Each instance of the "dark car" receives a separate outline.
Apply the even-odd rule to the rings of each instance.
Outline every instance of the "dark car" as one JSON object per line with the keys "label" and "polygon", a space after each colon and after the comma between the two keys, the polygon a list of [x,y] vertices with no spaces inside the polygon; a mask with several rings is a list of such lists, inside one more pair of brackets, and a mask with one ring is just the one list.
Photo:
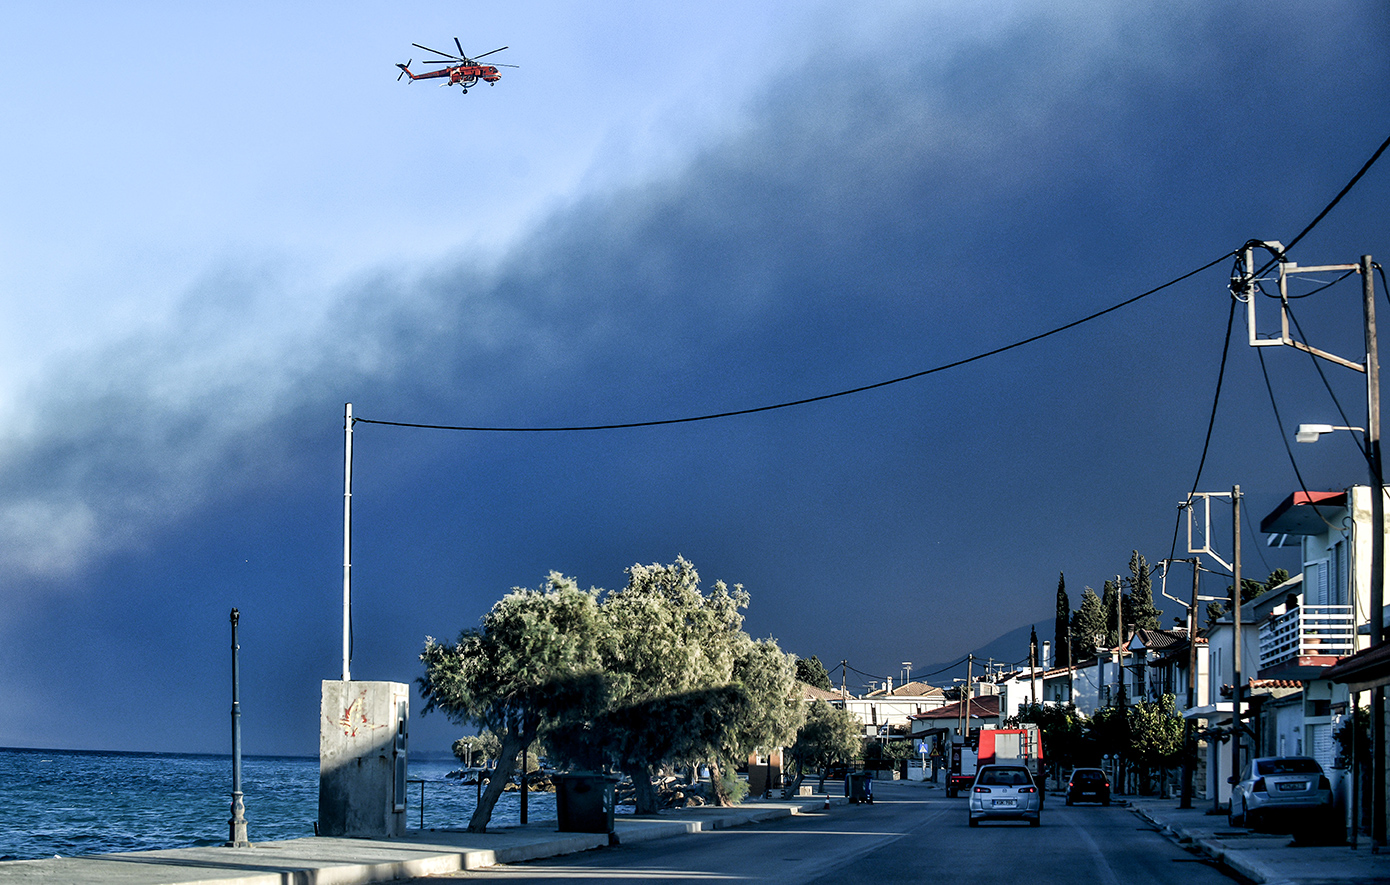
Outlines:
{"label": "dark car", "polygon": [[1072,772],[1067,784],[1065,804],[1069,806],[1078,801],[1095,801],[1108,806],[1111,800],[1111,785],[1105,772],[1099,768],[1076,768]]}

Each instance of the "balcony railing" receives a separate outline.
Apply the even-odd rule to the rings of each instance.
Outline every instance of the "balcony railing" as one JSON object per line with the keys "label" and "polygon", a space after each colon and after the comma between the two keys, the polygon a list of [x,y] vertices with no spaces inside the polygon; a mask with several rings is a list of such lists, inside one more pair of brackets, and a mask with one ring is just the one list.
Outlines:
{"label": "balcony railing", "polygon": [[1260,668],[1265,669],[1302,656],[1346,656],[1353,653],[1355,629],[1352,605],[1303,605],[1283,614],[1272,617],[1259,626]]}

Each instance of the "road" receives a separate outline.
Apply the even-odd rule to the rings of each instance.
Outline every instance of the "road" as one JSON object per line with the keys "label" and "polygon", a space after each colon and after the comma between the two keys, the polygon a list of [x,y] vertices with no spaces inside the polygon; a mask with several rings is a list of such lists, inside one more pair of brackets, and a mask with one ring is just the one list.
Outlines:
{"label": "road", "polygon": [[921,785],[878,782],[873,805],[838,806],[823,812],[768,823],[613,848],[536,862],[413,880],[418,885],[466,880],[524,883],[572,882],[577,880],[676,883],[715,881],[888,885],[892,883],[949,882],[958,885],[1000,882],[1051,883],[1227,885],[1233,880],[1199,857],[1176,846],[1123,807],[1067,806],[1057,797],[1050,797],[1039,828],[1020,823],[987,823],[977,828],[968,828],[964,798],[946,799],[942,791]]}

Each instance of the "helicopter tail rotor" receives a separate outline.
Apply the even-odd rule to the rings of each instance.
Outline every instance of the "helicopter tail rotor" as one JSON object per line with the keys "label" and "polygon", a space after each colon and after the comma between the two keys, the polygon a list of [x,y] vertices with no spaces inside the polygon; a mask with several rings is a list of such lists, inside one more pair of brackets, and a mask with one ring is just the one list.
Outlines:
{"label": "helicopter tail rotor", "polygon": [[[404,64],[397,64],[397,67],[401,69],[401,74],[399,74],[397,79],[398,81],[407,74],[410,73],[408,69],[408,65],[413,62],[413,58]],[[412,74],[412,80],[415,78]]]}

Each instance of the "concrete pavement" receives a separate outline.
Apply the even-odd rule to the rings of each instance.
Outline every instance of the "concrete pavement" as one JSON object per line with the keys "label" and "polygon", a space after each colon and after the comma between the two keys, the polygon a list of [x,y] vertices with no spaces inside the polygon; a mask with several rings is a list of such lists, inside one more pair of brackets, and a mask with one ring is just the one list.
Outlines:
{"label": "concrete pavement", "polygon": [[[499,829],[481,835],[451,830],[410,831],[403,839],[384,840],[313,837],[256,844],[250,848],[201,847],[93,856],[0,862],[0,885],[217,885],[354,885],[425,876],[580,852],[610,845],[607,834],[558,833],[553,820]],[[699,807],[642,818],[625,815],[616,816],[616,840],[625,844],[765,821],[845,803],[845,798],[820,796],[784,801],[754,801],[732,808]]]}
{"label": "concrete pavement", "polygon": [[1254,883],[1305,883],[1309,885],[1390,885],[1390,853],[1373,854],[1365,838],[1356,849],[1344,845],[1296,845],[1290,836],[1260,833],[1245,828],[1228,826],[1226,814],[1208,814],[1211,802],[1197,801],[1194,809],[1180,809],[1177,800],[1126,797],[1131,810],[1183,843],[1188,843]]}

